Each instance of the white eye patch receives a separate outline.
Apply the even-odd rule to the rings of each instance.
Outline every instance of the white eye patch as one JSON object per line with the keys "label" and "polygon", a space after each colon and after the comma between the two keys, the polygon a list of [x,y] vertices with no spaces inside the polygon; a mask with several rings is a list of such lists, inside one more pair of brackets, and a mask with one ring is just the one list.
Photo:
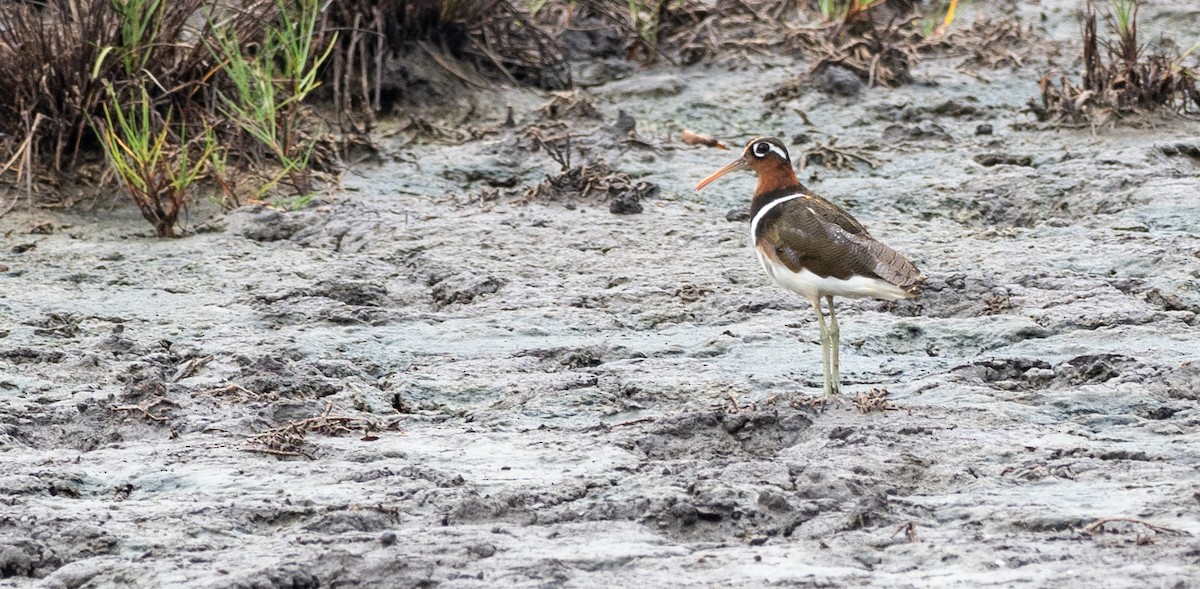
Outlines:
{"label": "white eye patch", "polygon": [[765,157],[768,152],[773,152],[786,162],[789,159],[787,153],[779,147],[771,143],[764,141],[754,144],[752,151],[754,155],[759,158]]}

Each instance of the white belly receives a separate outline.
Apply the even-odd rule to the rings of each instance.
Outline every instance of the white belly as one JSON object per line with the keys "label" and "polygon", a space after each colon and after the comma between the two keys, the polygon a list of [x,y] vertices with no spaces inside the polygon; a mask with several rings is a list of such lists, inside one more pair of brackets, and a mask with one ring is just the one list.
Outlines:
{"label": "white belly", "polygon": [[873,297],[892,301],[913,296],[896,286],[881,280],[860,276],[854,276],[844,280],[833,277],[821,277],[806,269],[796,272],[767,258],[759,249],[754,248],[761,264],[768,276],[779,285],[812,301],[818,300],[823,296],[838,296],[852,298]]}

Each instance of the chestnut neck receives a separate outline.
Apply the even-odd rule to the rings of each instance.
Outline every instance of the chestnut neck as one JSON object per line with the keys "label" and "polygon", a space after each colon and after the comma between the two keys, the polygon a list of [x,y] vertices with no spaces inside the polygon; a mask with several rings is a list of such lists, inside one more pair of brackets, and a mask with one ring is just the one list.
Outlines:
{"label": "chestnut neck", "polygon": [[800,182],[790,163],[779,161],[772,161],[757,168],[758,182],[754,197],[751,204],[751,215],[755,214],[763,207],[777,199],[799,193],[809,193],[808,189]]}

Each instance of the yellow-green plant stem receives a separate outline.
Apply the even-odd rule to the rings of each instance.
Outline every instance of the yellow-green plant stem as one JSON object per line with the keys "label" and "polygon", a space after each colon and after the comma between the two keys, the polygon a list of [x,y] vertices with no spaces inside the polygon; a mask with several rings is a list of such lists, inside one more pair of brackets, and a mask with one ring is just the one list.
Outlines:
{"label": "yellow-green plant stem", "polygon": [[126,110],[115,90],[109,85],[107,102],[103,104],[104,124],[94,129],[101,142],[108,160],[144,216],[152,224],[160,237],[174,237],[180,213],[187,209],[187,190],[201,176],[217,145],[212,131],[208,126],[199,140],[198,154],[193,157],[184,126],[180,125],[178,145],[171,142],[171,114],[160,124],[156,123],[152,101],[144,88],[139,88],[140,94]]}

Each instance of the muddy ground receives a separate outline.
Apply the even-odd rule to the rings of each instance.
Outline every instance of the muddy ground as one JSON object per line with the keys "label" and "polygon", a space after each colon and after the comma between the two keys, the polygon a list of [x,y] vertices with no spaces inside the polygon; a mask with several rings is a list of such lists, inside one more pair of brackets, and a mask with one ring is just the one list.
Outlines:
{"label": "muddy ground", "polygon": [[[392,134],[385,163],[360,163],[332,190],[301,211],[246,207],[225,215],[198,205],[189,238],[159,240],[123,199],[68,211],[17,209],[0,220],[0,400],[0,586],[93,587],[695,587],[699,586],[1196,587],[1200,560],[1200,122],[1164,115],[1100,130],[1039,126],[1025,109],[1044,66],[1074,70],[1070,6],[1024,5],[1015,13],[1038,34],[1022,51],[1028,67],[967,67],[961,54],[925,57],[908,86],[837,97],[806,83],[764,103],[763,96],[798,79],[809,64],[778,56],[681,68],[614,68],[616,79],[585,90],[599,116],[568,116],[576,164],[601,159],[645,185],[638,214],[620,185],[610,198],[525,193],[560,167],[530,146],[529,127],[550,129],[543,93],[511,89],[485,95],[462,126],[477,138],[465,142],[400,144],[403,132]],[[682,127],[712,133],[737,147],[755,134],[781,135],[796,158],[828,142],[879,163],[834,170],[810,161],[801,178],[854,213],[878,237],[911,257],[931,277],[925,296],[913,302],[844,301],[840,307],[847,402],[817,412],[803,402],[820,392],[820,346],[808,303],[766,282],[747,243],[748,173],[694,193],[691,186],[735,153],[679,144]],[[1142,30],[1194,33],[1200,10],[1184,1],[1147,6]],[[852,398],[885,390],[892,410],[860,413]],[[637,142],[617,122],[619,109],[634,120]],[[502,126],[511,104],[516,126]]]}

